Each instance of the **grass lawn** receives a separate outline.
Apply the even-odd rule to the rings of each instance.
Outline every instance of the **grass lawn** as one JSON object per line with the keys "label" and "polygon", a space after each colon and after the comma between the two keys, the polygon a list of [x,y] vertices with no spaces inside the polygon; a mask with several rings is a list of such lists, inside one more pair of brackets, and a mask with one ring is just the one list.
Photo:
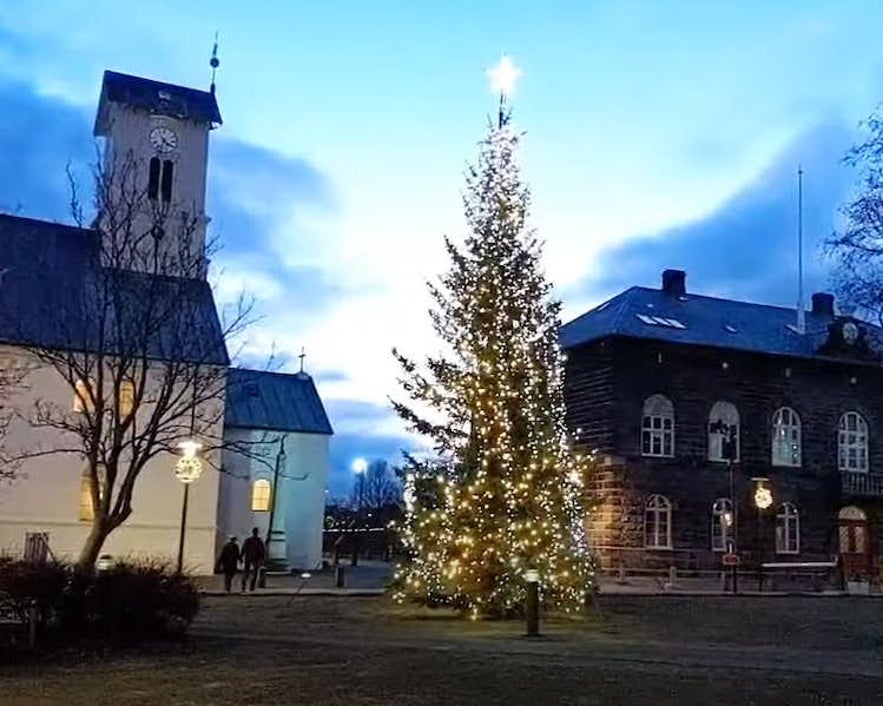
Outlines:
{"label": "grass lawn", "polygon": [[648,706],[652,704],[864,706],[883,703],[883,600],[844,598],[764,598],[604,597],[601,617],[585,621],[551,621],[544,624],[544,637],[533,641],[522,637],[523,625],[505,622],[464,622],[436,614],[390,607],[384,599],[320,597],[275,598],[250,595],[208,599],[189,640],[125,652],[53,655],[43,661],[0,667],[0,705],[187,704],[373,704],[395,706],[402,704],[548,704]]}

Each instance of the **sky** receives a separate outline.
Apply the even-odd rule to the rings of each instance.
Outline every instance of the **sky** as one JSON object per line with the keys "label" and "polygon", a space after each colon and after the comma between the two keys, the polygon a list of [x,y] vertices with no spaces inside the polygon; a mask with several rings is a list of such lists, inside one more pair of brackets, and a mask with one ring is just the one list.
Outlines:
{"label": "sky", "polygon": [[223,249],[212,264],[218,299],[228,303],[244,288],[256,296],[260,320],[247,336],[244,363],[261,365],[272,350],[284,370],[296,370],[302,346],[336,432],[332,442],[332,495],[348,493],[354,457],[395,459],[415,443],[388,408],[398,392],[392,346],[417,358],[436,349],[427,318],[426,284],[446,269],[442,237],[463,238],[461,194],[464,172],[496,106],[485,73],[506,51],[524,72],[512,98],[515,125],[525,132],[521,162],[533,195],[532,223],[545,242],[545,269],[563,303],[566,321],[633,284],[657,286],[663,268],[686,269],[688,290],[793,307],[796,296],[796,169],[803,165],[808,292],[829,286],[820,245],[837,225],[838,207],[848,196],[856,178],[840,161],[863,119],[883,100],[883,4],[872,0],[741,2],[576,1],[461,0],[304,2],[297,0],[121,3],[115,0],[65,1],[0,0],[0,211],[67,222],[67,165],[86,182],[95,152],[91,128],[104,68],[207,89],[213,33],[220,35],[217,95],[225,124],[212,134],[207,209]]}

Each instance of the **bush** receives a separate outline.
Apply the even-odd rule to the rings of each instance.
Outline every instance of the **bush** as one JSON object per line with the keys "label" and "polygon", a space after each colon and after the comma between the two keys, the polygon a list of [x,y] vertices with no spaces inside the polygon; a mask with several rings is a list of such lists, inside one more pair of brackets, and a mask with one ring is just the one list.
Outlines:
{"label": "bush", "polygon": [[8,610],[24,623],[29,617],[31,609],[36,607],[42,635],[51,632],[61,641],[70,642],[90,638],[137,642],[165,635],[182,633],[198,613],[200,597],[190,577],[178,575],[163,563],[154,560],[119,563],[106,571],[90,572],[66,564],[31,564],[16,560],[0,559],[0,595]]}

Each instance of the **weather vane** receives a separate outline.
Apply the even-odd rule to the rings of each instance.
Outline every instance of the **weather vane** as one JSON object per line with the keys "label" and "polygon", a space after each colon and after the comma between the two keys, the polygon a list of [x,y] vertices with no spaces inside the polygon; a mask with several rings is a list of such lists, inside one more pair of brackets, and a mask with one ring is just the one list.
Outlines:
{"label": "weather vane", "polygon": [[211,84],[210,89],[211,93],[215,93],[215,85],[216,71],[220,63],[220,62],[217,56],[218,46],[218,33],[216,30],[215,35],[214,42],[210,64],[212,71]]}
{"label": "weather vane", "polygon": [[491,88],[494,93],[499,93],[500,98],[499,117],[499,126],[502,127],[505,122],[504,113],[504,106],[508,98],[514,91],[516,81],[523,75],[523,71],[514,64],[508,55],[504,53],[499,62],[495,67],[486,71],[486,75],[491,79]]}

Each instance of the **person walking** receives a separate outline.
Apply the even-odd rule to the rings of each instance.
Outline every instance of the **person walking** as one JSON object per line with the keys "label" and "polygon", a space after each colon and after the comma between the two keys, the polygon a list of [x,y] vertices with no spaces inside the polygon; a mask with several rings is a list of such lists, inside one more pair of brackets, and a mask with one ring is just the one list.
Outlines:
{"label": "person walking", "polygon": [[233,579],[236,573],[240,557],[240,550],[235,536],[231,536],[228,542],[224,546],[218,560],[218,569],[224,574],[224,585],[226,593],[230,593],[232,585]]}
{"label": "person walking", "polygon": [[250,576],[250,591],[254,591],[258,576],[265,559],[265,549],[264,542],[260,539],[258,528],[254,528],[250,537],[243,543],[241,555],[243,561],[244,569],[242,584],[242,591],[244,592]]}

